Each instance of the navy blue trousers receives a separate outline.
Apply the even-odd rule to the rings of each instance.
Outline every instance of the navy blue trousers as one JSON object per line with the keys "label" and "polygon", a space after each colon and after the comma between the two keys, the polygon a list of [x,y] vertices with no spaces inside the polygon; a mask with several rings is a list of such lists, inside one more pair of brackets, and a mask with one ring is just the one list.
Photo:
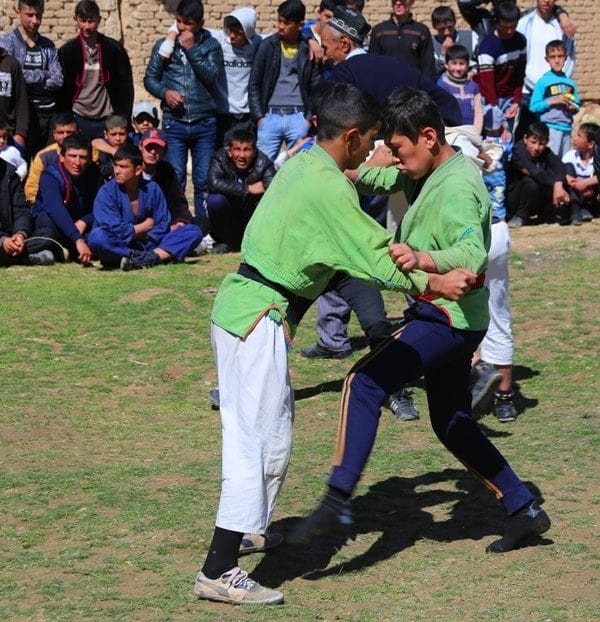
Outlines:
{"label": "navy blue trousers", "polygon": [[438,438],[451,453],[477,476],[502,502],[508,514],[513,514],[535,498],[479,427],[471,415],[471,395],[469,389],[471,357],[486,332],[454,329],[448,325],[446,316],[440,309],[429,303],[417,302],[406,311],[407,323],[377,348],[360,360],[350,371],[344,382],[336,453],[328,484],[350,495],[360,478],[374,444],[382,405],[387,396],[424,375],[431,423]]}

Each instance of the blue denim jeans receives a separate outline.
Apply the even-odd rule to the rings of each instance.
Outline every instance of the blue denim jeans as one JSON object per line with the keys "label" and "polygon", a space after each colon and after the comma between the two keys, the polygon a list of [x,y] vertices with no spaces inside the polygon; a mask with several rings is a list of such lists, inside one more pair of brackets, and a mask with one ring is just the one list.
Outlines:
{"label": "blue denim jeans", "polygon": [[280,150],[283,141],[285,140],[288,149],[294,145],[299,139],[306,136],[309,128],[308,122],[301,112],[292,114],[275,114],[267,113],[259,127],[257,133],[257,148],[264,153],[272,160],[276,158]]}
{"label": "blue denim jeans", "polygon": [[188,152],[192,154],[192,179],[194,190],[194,206],[196,215],[201,213],[203,208],[202,204],[207,188],[207,178],[210,160],[215,148],[216,134],[216,117],[211,117],[190,123],[186,123],[172,118],[163,119],[163,129],[167,138],[167,148],[166,159],[174,168],[181,186],[184,191],[186,186],[186,172]]}

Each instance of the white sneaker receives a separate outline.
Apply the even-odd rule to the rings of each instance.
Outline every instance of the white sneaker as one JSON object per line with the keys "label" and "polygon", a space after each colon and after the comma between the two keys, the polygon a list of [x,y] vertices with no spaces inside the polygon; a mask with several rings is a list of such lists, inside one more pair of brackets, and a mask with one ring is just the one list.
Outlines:
{"label": "white sneaker", "polygon": [[277,591],[266,588],[250,578],[247,572],[243,571],[237,566],[215,579],[209,579],[200,571],[196,578],[194,592],[199,598],[235,604],[278,604],[283,602],[283,594]]}

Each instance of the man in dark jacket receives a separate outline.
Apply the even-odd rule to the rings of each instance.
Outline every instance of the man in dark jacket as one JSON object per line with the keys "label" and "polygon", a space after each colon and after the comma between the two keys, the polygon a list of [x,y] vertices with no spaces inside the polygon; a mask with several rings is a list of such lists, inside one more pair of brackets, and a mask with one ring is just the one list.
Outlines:
{"label": "man in dark jacket", "polygon": [[207,207],[212,237],[217,242],[211,252],[218,254],[235,250],[239,250],[245,229],[259,201],[275,175],[275,169],[271,160],[263,153],[257,149],[254,136],[249,130],[239,129],[231,133],[228,146],[219,150],[214,154],[209,171],[209,195],[207,199]]}
{"label": "man in dark jacket", "polygon": [[272,35],[262,42],[255,56],[249,83],[249,101],[250,113],[258,128],[257,145],[259,150],[266,154],[270,159],[275,159],[284,140],[289,147],[307,135],[310,125],[310,94],[320,80],[318,65],[309,59],[309,47],[300,37],[305,15],[305,5],[299,0],[287,0],[278,6],[278,33]]}
{"label": "man in dark jacket", "polygon": [[0,47],[0,119],[8,128],[14,144],[24,154],[29,124],[29,112],[26,85],[20,66],[17,60],[7,52],[4,48]]}
{"label": "man in dark jacket", "polygon": [[134,92],[131,64],[127,53],[119,42],[98,32],[100,17],[99,7],[94,0],[82,0],[76,5],[74,19],[80,34],[59,48],[59,56],[64,78],[64,85],[57,97],[57,107],[59,111],[73,111],[77,119],[79,130],[89,140],[103,136],[106,118],[115,113],[129,119],[131,115]]}

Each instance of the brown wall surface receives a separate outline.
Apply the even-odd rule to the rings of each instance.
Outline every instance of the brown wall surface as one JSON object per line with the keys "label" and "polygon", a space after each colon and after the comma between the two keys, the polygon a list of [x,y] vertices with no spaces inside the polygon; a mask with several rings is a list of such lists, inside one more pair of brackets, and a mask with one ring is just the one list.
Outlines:
{"label": "brown wall surface", "polygon": [[[121,41],[125,46],[131,59],[136,86],[136,101],[149,98],[142,85],[144,71],[153,44],[166,30],[172,22],[172,13],[168,11],[177,5],[177,0],[98,0],[102,17],[101,31]],[[562,0],[561,5],[566,8],[577,26],[577,57],[575,77],[582,96],[586,100],[600,101],[600,65],[597,48],[599,42],[597,14],[600,10],[600,0]],[[41,32],[52,39],[59,46],[75,35],[76,31],[72,17],[76,1],[46,0],[46,8]],[[206,27],[219,28],[223,18],[231,10],[245,4],[224,0],[206,0],[205,5]],[[282,0],[261,0],[244,5],[255,7],[259,16],[257,26],[259,31],[273,31],[276,21],[276,9]],[[459,16],[456,0],[416,0],[413,10],[415,18],[430,26],[430,15],[433,8],[443,5],[451,5]],[[372,26],[389,16],[389,2],[385,0],[367,0],[364,15]],[[0,0],[0,32],[4,32],[12,26],[16,0]],[[308,3],[307,8],[307,17],[314,17],[317,4]],[[522,9],[534,6],[535,0],[520,0],[519,5]]]}

